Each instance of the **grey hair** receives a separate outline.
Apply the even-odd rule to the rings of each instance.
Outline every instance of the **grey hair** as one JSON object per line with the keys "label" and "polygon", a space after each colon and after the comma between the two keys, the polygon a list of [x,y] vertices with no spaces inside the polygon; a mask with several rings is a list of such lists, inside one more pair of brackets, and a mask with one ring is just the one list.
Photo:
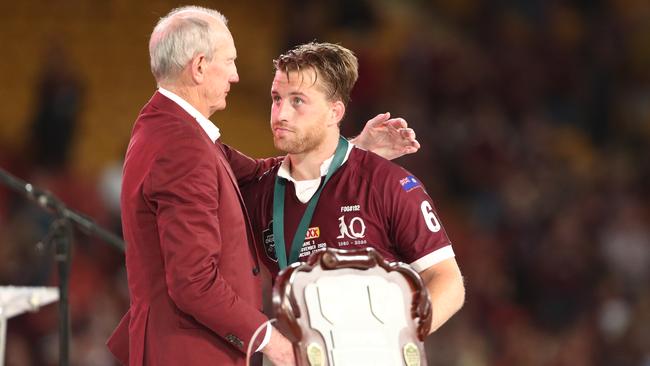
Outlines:
{"label": "grey hair", "polygon": [[152,72],[157,82],[169,81],[174,80],[192,58],[199,53],[203,53],[208,61],[211,61],[216,50],[214,46],[218,36],[218,31],[205,20],[205,15],[213,17],[226,25],[227,21],[226,17],[218,11],[197,6],[185,6],[174,9],[168,14],[159,20],[152,33],[149,44],[150,62]]}

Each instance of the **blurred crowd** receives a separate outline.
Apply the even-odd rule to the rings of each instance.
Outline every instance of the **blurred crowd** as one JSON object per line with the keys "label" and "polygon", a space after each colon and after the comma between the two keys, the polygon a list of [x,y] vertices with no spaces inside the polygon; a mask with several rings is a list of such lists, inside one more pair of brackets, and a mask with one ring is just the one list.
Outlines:
{"label": "blurred crowd", "polygon": [[[452,240],[467,286],[467,304],[454,318],[426,341],[430,365],[484,366],[526,366],[650,365],[650,2],[640,0],[559,1],[555,0],[486,1],[474,0],[390,1],[338,0],[326,2],[290,0],[278,53],[298,43],[314,40],[337,42],[355,51],[360,60],[360,75],[343,128],[347,136],[359,131],[365,120],[384,110],[406,118],[423,146],[419,153],[397,160],[425,182]],[[0,167],[54,192],[68,204],[119,233],[119,167],[109,166],[100,177],[71,176],[67,149],[74,138],[84,94],[82,85],[55,50],[38,87],[31,137],[20,154],[4,155],[0,149]],[[71,295],[72,317],[72,358],[74,365],[114,365],[103,344],[129,303],[122,254],[79,231],[75,240]],[[52,221],[49,215],[14,193],[0,187],[0,285],[56,285],[52,248],[41,241]],[[37,313],[15,318],[9,324],[7,365],[54,365],[57,359],[56,307],[47,307]]]}

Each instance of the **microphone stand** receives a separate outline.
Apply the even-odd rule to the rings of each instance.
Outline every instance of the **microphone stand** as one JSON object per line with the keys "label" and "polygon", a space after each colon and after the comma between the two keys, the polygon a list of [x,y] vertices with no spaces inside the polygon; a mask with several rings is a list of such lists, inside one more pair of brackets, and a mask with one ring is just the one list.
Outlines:
{"label": "microphone stand", "polygon": [[53,243],[55,247],[55,259],[57,263],[59,280],[59,366],[69,366],[70,321],[69,316],[69,286],[71,259],[71,245],[73,237],[73,223],[88,235],[98,237],[112,246],[124,252],[126,244],[118,236],[102,228],[91,219],[84,215],[66,207],[64,203],[50,192],[43,190],[17,178],[0,168],[0,182],[20,193],[46,210],[51,212],[55,217],[49,228],[46,236],[43,240],[44,243]]}

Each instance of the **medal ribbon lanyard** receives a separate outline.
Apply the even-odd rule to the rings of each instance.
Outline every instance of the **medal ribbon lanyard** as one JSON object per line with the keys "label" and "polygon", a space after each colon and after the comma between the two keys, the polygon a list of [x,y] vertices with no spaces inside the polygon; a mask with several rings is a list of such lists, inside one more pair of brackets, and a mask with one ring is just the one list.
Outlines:
{"label": "medal ribbon lanyard", "polygon": [[321,193],[330,178],[342,164],[348,149],[348,142],[345,138],[340,137],[332,162],[323,183],[309,201],[308,205],[300,221],[291,245],[290,262],[287,262],[284,228],[284,210],[286,183],[286,179],[276,176],[274,188],[273,205],[273,232],[275,251],[280,270],[286,268],[288,264],[296,262],[305,239],[306,232],[310,223]]}

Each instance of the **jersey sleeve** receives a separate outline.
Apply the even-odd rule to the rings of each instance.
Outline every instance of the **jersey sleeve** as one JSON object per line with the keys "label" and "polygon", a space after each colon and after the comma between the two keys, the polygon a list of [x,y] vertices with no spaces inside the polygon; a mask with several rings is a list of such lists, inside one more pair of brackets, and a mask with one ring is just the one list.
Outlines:
{"label": "jersey sleeve", "polygon": [[391,165],[390,173],[384,181],[383,186],[384,201],[387,205],[386,211],[390,216],[388,221],[389,225],[388,236],[400,256],[401,260],[409,264],[417,271],[422,271],[443,260],[454,256],[450,241],[444,228],[439,215],[431,198],[427,193],[419,180],[403,168]]}

